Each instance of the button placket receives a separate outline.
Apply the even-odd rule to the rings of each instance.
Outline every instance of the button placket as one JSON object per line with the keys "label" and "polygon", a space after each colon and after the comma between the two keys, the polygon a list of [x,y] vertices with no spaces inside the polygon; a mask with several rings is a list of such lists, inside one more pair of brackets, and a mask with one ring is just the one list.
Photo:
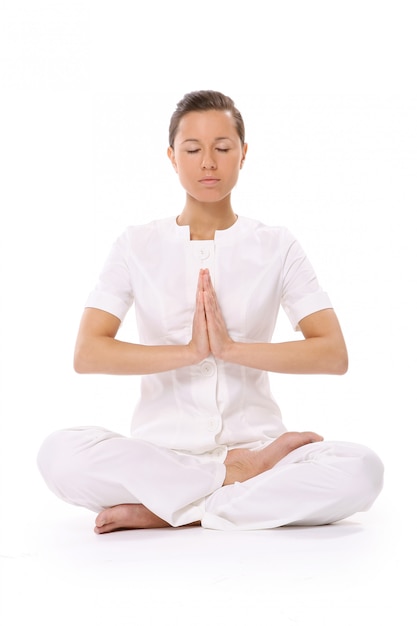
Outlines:
{"label": "button placket", "polygon": [[215,437],[216,433],[220,432],[222,425],[222,420],[218,410],[216,395],[217,379],[217,366],[213,357],[209,357],[197,365],[195,371],[197,376],[195,390],[195,396],[201,417],[201,430],[211,437]]}
{"label": "button placket", "polygon": [[209,377],[213,376],[216,370],[216,368],[214,364],[209,361],[203,361],[199,366],[201,374],[204,376]]}
{"label": "button placket", "polygon": [[214,432],[217,431],[219,426],[219,422],[218,418],[214,417],[210,417],[212,418],[209,418],[207,423],[207,427],[210,432]]}
{"label": "button placket", "polygon": [[201,247],[199,250],[199,257],[201,261],[207,260],[208,259],[210,255],[210,251],[209,249],[205,247]]}
{"label": "button placket", "polygon": [[196,241],[198,240],[190,242],[193,244],[193,254],[194,258],[198,263],[200,267],[208,267],[210,270],[210,266],[213,264],[214,258],[214,241]]}

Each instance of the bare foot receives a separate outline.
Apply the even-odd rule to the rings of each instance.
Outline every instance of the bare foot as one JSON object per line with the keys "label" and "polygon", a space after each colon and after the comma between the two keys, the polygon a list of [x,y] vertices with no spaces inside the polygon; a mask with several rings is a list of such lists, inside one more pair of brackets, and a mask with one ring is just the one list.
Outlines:
{"label": "bare foot", "polygon": [[97,534],[102,534],[119,530],[169,527],[169,524],[154,514],[142,504],[121,504],[106,509],[99,513],[96,519],[96,526],[94,530]]}
{"label": "bare foot", "polygon": [[[171,527],[166,521],[160,518],[153,513],[142,504],[134,504],[128,503],[110,507],[100,512],[96,519],[96,525],[93,531],[100,534],[124,530],[139,529],[164,528]],[[192,526],[200,525],[200,521],[196,521],[187,525]]]}
{"label": "bare foot", "polygon": [[257,451],[253,451],[242,449],[235,449],[230,451],[227,456],[225,461],[226,469],[226,475],[224,485],[232,484],[235,482],[243,482],[270,469],[283,458],[292,451],[306,444],[316,442],[322,441],[323,437],[313,432],[286,432],[264,449]]}

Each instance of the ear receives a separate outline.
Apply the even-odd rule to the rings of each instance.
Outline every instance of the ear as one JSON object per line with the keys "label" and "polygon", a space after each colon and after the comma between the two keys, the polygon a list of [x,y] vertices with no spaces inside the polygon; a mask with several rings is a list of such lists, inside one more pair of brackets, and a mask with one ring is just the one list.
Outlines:
{"label": "ear", "polygon": [[177,165],[175,157],[174,149],[170,146],[167,150],[167,155],[171,162],[176,172],[178,172]]}
{"label": "ear", "polygon": [[248,148],[248,145],[249,144],[245,143],[242,148],[242,156],[240,164],[240,169],[242,169],[246,156]]}

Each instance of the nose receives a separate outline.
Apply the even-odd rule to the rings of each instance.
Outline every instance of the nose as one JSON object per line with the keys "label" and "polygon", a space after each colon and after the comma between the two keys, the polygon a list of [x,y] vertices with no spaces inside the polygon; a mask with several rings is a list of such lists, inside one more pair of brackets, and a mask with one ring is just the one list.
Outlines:
{"label": "nose", "polygon": [[215,161],[209,152],[203,155],[201,166],[203,168],[201,169],[210,170],[216,169],[216,165]]}

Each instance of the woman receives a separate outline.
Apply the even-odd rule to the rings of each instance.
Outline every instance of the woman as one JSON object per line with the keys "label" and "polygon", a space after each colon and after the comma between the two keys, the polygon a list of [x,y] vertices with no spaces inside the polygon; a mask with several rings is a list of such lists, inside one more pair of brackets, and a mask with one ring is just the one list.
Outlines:
{"label": "woman", "polygon": [[[286,432],[279,409],[270,391],[267,372],[344,374],[347,368],[347,352],[338,320],[326,293],[321,289],[309,261],[293,236],[285,228],[271,227],[235,214],[230,197],[247,154],[243,119],[231,99],[218,92],[204,91],[188,93],[178,104],[170,123],[168,156],[186,193],[185,205],[179,216],[128,228],[115,243],[96,286],[87,301],[75,348],[75,371],[83,373],[142,375],[141,396],[133,416],[131,438],[96,427],[85,427],[55,432],[45,441],[38,455],[39,467],[49,487],[64,500],[99,512],[94,530],[99,534],[127,528],[151,528],[197,524],[214,529],[260,529],[292,524],[328,524],[370,507],[382,488],[383,464],[370,449],[353,443],[327,442],[315,432]],[[305,339],[298,342],[270,343],[280,305]],[[140,341],[139,345],[117,340],[120,324],[134,302]]]}

